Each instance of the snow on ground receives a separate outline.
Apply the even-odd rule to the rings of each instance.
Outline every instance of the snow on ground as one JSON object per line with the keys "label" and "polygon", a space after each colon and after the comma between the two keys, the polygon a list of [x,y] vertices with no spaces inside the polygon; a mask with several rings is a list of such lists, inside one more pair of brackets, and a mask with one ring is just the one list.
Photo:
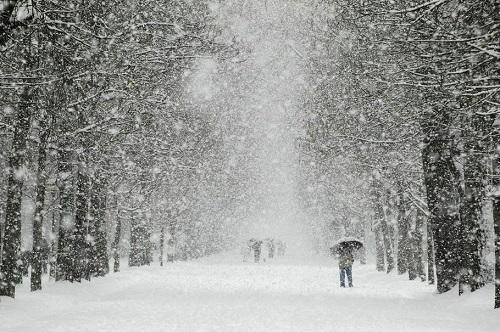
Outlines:
{"label": "snow on ground", "polygon": [[334,262],[325,258],[286,258],[262,264],[242,263],[236,255],[222,255],[193,262],[177,262],[163,267],[155,266],[136,268],[124,267],[122,272],[79,284],[46,282],[43,292],[29,293],[27,285],[19,289],[17,300],[2,298],[0,305],[1,331],[357,331],[468,331],[498,331],[500,312],[492,309],[493,288],[489,287],[461,299],[454,295],[436,295],[433,288],[421,282],[407,280],[403,277],[375,272],[373,266],[354,265],[354,289],[342,289],[338,287],[338,272]]}

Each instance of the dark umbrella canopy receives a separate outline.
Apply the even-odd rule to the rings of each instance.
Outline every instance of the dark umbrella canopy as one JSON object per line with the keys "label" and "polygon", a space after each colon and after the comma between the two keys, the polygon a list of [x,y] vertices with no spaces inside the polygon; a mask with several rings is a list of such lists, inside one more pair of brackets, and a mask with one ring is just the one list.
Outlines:
{"label": "dark umbrella canopy", "polygon": [[330,248],[332,252],[335,252],[340,249],[359,249],[363,247],[363,242],[358,239],[351,237],[347,237],[337,240],[337,241],[334,246]]}

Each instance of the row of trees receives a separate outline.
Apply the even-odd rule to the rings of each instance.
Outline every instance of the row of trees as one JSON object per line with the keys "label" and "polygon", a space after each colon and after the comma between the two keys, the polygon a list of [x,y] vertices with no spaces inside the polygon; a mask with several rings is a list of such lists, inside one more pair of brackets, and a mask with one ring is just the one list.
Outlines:
{"label": "row of trees", "polygon": [[[155,234],[165,234],[178,238],[184,258],[219,250],[223,242],[217,217],[206,218],[207,211],[215,204],[222,205],[226,197],[220,194],[220,160],[223,156],[220,133],[209,117],[197,113],[197,104],[186,102],[184,89],[189,83],[189,72],[201,57],[230,57],[234,52],[232,46],[218,42],[219,34],[205,2],[161,1],[126,2],[106,1],[47,1],[24,0],[0,2],[0,101],[1,165],[6,170],[0,178],[1,210],[0,295],[15,297],[15,284],[22,281],[20,263],[21,246],[29,246],[24,229],[32,230],[31,290],[41,289],[44,243],[49,242],[51,253],[51,270],[56,280],[78,281],[105,275],[108,271],[109,252],[115,253],[115,271],[119,270],[119,254],[126,232],[130,233],[130,266],[149,264]],[[30,198],[35,202],[32,218],[28,208]]]}
{"label": "row of trees", "polygon": [[[303,151],[319,174],[327,173],[330,160],[345,159],[351,172],[341,170],[340,174],[350,173],[367,184],[356,192],[361,205],[371,205],[372,228],[375,233],[378,269],[390,271],[396,267],[399,273],[409,272],[411,279],[420,274],[424,278],[423,247],[428,249],[428,279],[434,281],[433,260],[436,268],[437,286],[439,293],[447,292],[457,285],[460,293],[468,288],[473,291],[496,279],[495,307],[500,307],[500,232],[498,214],[498,147],[499,71],[500,20],[497,14],[500,9],[497,1],[462,1],[446,0],[424,1],[374,1],[333,0],[317,2],[318,13],[329,13],[311,19],[310,34],[316,36],[311,40],[310,55],[311,81],[315,88],[308,103],[308,134],[303,143]],[[485,258],[496,249],[496,275],[493,276],[493,263]],[[335,176],[330,183],[339,183]],[[428,245],[421,246],[427,237]]]}
{"label": "row of trees", "polygon": [[[246,140],[253,114],[236,111],[241,105],[240,90],[261,86],[248,58],[219,66],[229,73],[218,82],[202,81],[193,87],[201,93],[188,96],[192,70],[211,71],[213,56],[228,58],[237,52],[222,39],[205,1],[145,1],[140,3],[10,0],[0,6],[0,102],[4,111],[0,118],[2,151],[0,162],[8,171],[0,178],[3,201],[0,295],[14,296],[16,283],[20,281],[19,258],[24,197],[34,196],[32,290],[40,289],[40,260],[44,228],[55,253],[55,279],[73,281],[106,274],[109,246],[115,257],[115,270],[119,269],[119,247],[127,224],[130,234],[130,265],[149,264],[153,234],[178,236],[188,257],[213,252],[232,229],[219,221],[247,215],[255,195],[244,190],[252,157],[229,150],[228,146],[256,152],[252,140]],[[478,289],[491,280],[497,280],[495,305],[500,307],[500,204],[498,171],[499,41],[498,1],[492,0],[370,1],[348,0],[312,0],[305,4],[286,4],[297,12],[297,18],[280,18],[285,24],[302,21],[290,31],[273,23],[269,27],[291,38],[279,50],[288,57],[293,54],[307,65],[307,82],[299,82],[295,91],[277,88],[280,94],[301,91],[305,116],[305,135],[300,139],[303,205],[319,221],[334,213],[333,223],[314,225],[318,235],[326,238],[332,227],[349,235],[364,236],[368,219],[374,234],[378,269],[406,274],[435,282],[440,293],[458,286],[459,292]],[[300,66],[280,63],[274,74],[284,77],[299,75]],[[213,100],[203,83],[217,85],[224,100]],[[496,276],[485,256],[496,249]],[[272,60],[273,51],[261,49],[257,60]],[[233,8],[243,13],[251,5],[241,1]],[[266,101],[292,106],[268,93]],[[246,69],[252,82],[242,79],[239,65]],[[273,9],[282,2],[268,2],[260,10]],[[249,25],[249,34],[261,38]],[[224,110],[220,114],[198,110]],[[273,48],[264,42],[258,46]]]}

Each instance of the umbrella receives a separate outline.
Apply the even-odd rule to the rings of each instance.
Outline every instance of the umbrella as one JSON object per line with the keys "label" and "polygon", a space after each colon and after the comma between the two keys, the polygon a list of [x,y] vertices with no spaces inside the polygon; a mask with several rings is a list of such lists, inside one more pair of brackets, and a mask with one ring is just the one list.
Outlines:
{"label": "umbrella", "polygon": [[356,238],[352,237],[343,237],[336,241],[336,243],[330,248],[332,252],[332,253],[337,251],[337,250],[342,248],[359,249],[363,246],[363,242],[360,240]]}

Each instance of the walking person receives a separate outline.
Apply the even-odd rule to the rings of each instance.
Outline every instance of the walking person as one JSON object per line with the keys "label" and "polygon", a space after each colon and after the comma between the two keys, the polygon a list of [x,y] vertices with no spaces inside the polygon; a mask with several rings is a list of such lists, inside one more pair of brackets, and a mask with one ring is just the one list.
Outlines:
{"label": "walking person", "polygon": [[353,251],[363,248],[363,242],[356,238],[351,236],[349,237],[344,237],[338,240],[330,249],[331,254],[337,257],[339,266],[340,282],[340,287],[346,287],[346,283],[345,279],[347,278],[349,287],[353,287],[352,267],[354,259]]}
{"label": "walking person", "polygon": [[261,251],[262,241],[257,240],[252,244],[252,248],[254,252],[254,259],[255,263],[259,263],[260,261]]}
{"label": "walking person", "polygon": [[269,251],[268,255],[269,259],[273,259],[275,254],[275,246],[274,239],[269,239],[268,246],[269,247]]}
{"label": "walking person", "polygon": [[339,264],[340,282],[340,287],[345,287],[345,279],[347,276],[348,282],[348,286],[353,288],[352,267],[354,261],[353,254],[353,248],[349,246],[339,246],[337,250],[338,260]]}
{"label": "walking person", "polygon": [[167,258],[167,263],[170,262],[174,263],[175,251],[175,244],[173,239],[171,237],[167,242],[166,250]]}
{"label": "walking person", "polygon": [[260,253],[261,259],[264,263],[265,262],[267,261],[269,253],[268,239],[263,239],[265,240],[261,241],[261,255]]}

